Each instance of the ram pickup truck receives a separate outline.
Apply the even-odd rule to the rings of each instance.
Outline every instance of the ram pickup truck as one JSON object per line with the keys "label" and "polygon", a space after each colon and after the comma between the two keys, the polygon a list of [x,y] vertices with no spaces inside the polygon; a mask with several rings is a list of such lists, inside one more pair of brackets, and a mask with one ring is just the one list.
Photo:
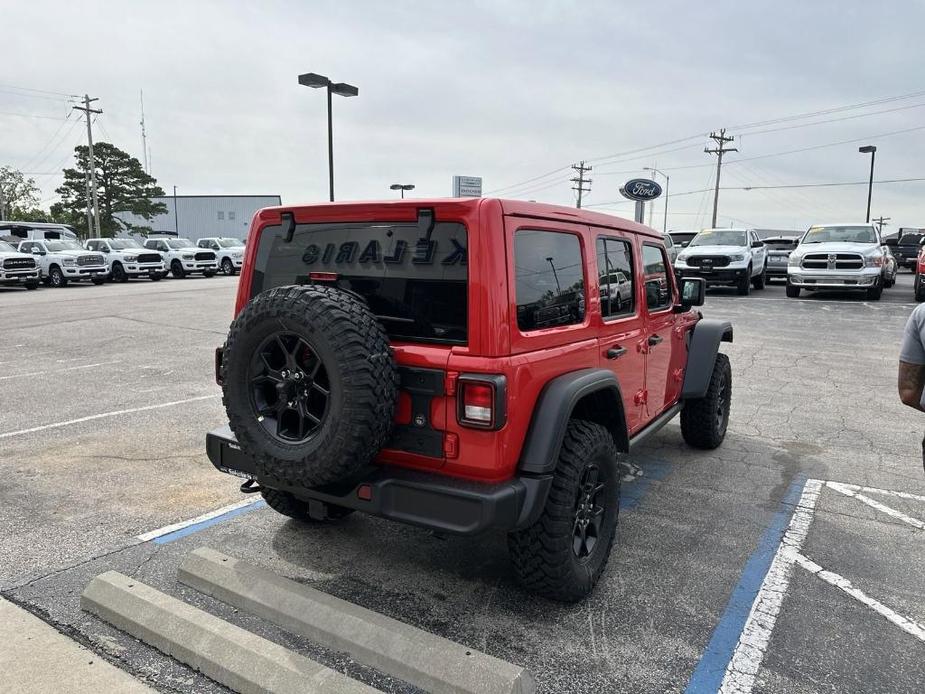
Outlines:
{"label": "ram pickup truck", "polygon": [[226,275],[234,275],[242,268],[245,249],[244,243],[241,239],[225,237],[208,237],[197,240],[197,247],[215,252],[220,270]]}
{"label": "ram pickup truck", "polygon": [[789,255],[786,295],[791,298],[799,297],[802,290],[858,290],[866,292],[867,299],[880,300],[884,287],[890,282],[884,275],[888,260],[876,226],[868,223],[815,224],[805,233],[796,249]]}
{"label": "ram pickup truck", "polygon": [[47,284],[56,288],[64,287],[71,281],[89,281],[97,285],[105,283],[108,273],[108,269],[102,254],[86,251],[77,241],[66,239],[55,240],[49,239],[23,241],[19,246],[19,252],[33,255],[40,270],[41,279]]}
{"label": "ram pickup truck", "polygon": [[40,282],[38,266],[35,259],[31,254],[21,253],[12,245],[0,240],[0,286],[23,286],[30,291],[38,288]]}
{"label": "ram pickup truck", "polygon": [[172,238],[150,237],[145,241],[144,248],[159,252],[163,258],[166,269],[174,278],[180,279],[185,278],[188,274],[199,273],[206,277],[213,277],[218,272],[218,265],[215,252],[196,248],[188,238]]}
{"label": "ram pickup truck", "polygon": [[134,239],[121,239],[115,238],[107,239],[100,238],[87,240],[84,245],[89,250],[102,253],[109,270],[109,277],[115,282],[125,282],[132,278],[148,277],[153,281],[161,280],[165,272],[165,267],[163,259],[160,253],[146,249]]}
{"label": "ram pickup truck", "polygon": [[901,228],[899,232],[898,240],[894,243],[888,243],[900,268],[915,269],[922,242],[925,238],[925,229]]}

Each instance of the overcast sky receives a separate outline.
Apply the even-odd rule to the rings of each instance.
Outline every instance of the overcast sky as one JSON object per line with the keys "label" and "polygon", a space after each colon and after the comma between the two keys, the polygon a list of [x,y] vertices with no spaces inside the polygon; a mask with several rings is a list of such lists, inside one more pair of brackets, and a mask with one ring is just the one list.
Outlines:
{"label": "overcast sky", "polygon": [[[0,89],[0,162],[34,173],[49,205],[75,145],[85,143],[85,130],[64,98],[11,87],[100,97],[95,136],[141,157],[139,90],[143,88],[152,173],[166,190],[189,194],[280,194],[286,205],[327,199],[327,149],[324,93],[297,85],[297,74],[312,71],[359,86],[358,98],[334,98],[336,189],[338,200],[393,197],[389,183],[414,183],[420,196],[449,196],[453,174],[483,176],[485,193],[574,205],[568,169],[551,172],[585,158],[594,166],[587,205],[631,217],[632,204],[620,204],[619,185],[653,165],[671,175],[669,229],[708,226],[711,193],[687,193],[712,186],[716,159],[703,152],[708,131],[728,126],[740,152],[728,155],[721,185],[735,187],[866,181],[870,159],[856,150],[866,143],[878,145],[875,179],[925,178],[925,2],[880,3],[828,0],[759,3],[470,1],[457,3],[348,1],[174,2],[0,0],[4,42]],[[866,185],[765,190],[722,190],[719,223],[801,229],[814,222],[864,219]],[[925,180],[875,185],[872,216],[891,216],[893,226],[925,226]],[[746,129],[747,124],[918,93],[922,96]],[[693,139],[640,152],[621,154],[689,137]],[[660,202],[652,224],[662,226]]]}

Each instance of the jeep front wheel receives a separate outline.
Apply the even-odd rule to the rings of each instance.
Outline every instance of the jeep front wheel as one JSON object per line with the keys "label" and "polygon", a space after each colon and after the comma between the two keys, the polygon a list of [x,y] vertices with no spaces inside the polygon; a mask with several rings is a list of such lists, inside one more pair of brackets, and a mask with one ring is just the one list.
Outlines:
{"label": "jeep front wheel", "polygon": [[294,519],[305,522],[327,522],[340,520],[353,513],[353,509],[320,502],[318,502],[317,511],[313,514],[309,512],[309,503],[297,498],[289,493],[272,489],[262,488],[261,495],[269,507],[281,514]]}
{"label": "jeep front wheel", "polygon": [[722,353],[717,353],[709,386],[706,395],[702,398],[689,400],[684,403],[680,418],[683,439],[691,446],[695,448],[710,450],[717,448],[724,439],[728,425],[732,388],[732,376],[730,362],[728,356]]}
{"label": "jeep front wheel", "polygon": [[921,276],[917,274],[914,281],[914,297],[917,302],[925,302],[925,282],[923,282]]}
{"label": "jeep front wheel", "polygon": [[294,487],[310,487],[345,479],[368,465],[384,445],[390,433],[397,394],[397,366],[384,329],[362,300],[356,296],[329,286],[283,286],[263,292],[253,299],[233,322],[224,348],[222,366],[223,398],[230,424],[243,450],[254,459],[260,474]]}
{"label": "jeep front wheel", "polygon": [[606,566],[616,535],[619,510],[621,477],[615,444],[609,431],[600,424],[573,418],[568,426],[546,504],[537,522],[528,528],[510,533],[508,537],[509,552],[518,578],[527,589],[550,599],[566,602],[575,602],[589,595]]}

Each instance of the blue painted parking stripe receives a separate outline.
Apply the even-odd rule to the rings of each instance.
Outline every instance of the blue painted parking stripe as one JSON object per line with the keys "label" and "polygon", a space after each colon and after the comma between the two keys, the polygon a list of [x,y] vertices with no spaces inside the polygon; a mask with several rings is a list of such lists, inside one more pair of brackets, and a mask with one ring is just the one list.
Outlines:
{"label": "blue painted parking stripe", "polygon": [[155,538],[152,541],[157,544],[166,544],[230,519],[258,509],[266,507],[266,503],[262,500],[251,504],[231,510],[225,513],[191,525]]}
{"label": "blue painted parking stripe", "polygon": [[805,475],[799,475],[794,478],[756,549],[748,559],[721,618],[685,690],[685,694],[706,694],[718,691],[755,599],[766,575],[806,482]]}
{"label": "blue painted parking stripe", "polygon": [[620,507],[621,511],[629,511],[635,509],[648,491],[652,483],[664,479],[670,471],[671,467],[669,462],[643,455],[632,456],[632,461],[642,469],[642,475],[622,484]]}

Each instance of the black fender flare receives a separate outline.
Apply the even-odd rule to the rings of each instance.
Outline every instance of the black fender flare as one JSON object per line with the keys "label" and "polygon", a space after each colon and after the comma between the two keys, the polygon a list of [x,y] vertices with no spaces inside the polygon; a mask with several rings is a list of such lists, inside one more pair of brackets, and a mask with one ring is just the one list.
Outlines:
{"label": "black fender flare", "polygon": [[587,368],[561,375],[549,381],[539,395],[521,453],[519,471],[529,474],[549,474],[555,469],[568,424],[573,415],[600,423],[611,431],[619,451],[628,451],[628,435],[620,386],[612,370],[597,368]]}
{"label": "black fender flare", "polygon": [[681,396],[684,400],[701,398],[705,396],[711,379],[720,343],[725,342],[733,342],[733,325],[728,321],[712,319],[700,319],[689,334],[687,362]]}

